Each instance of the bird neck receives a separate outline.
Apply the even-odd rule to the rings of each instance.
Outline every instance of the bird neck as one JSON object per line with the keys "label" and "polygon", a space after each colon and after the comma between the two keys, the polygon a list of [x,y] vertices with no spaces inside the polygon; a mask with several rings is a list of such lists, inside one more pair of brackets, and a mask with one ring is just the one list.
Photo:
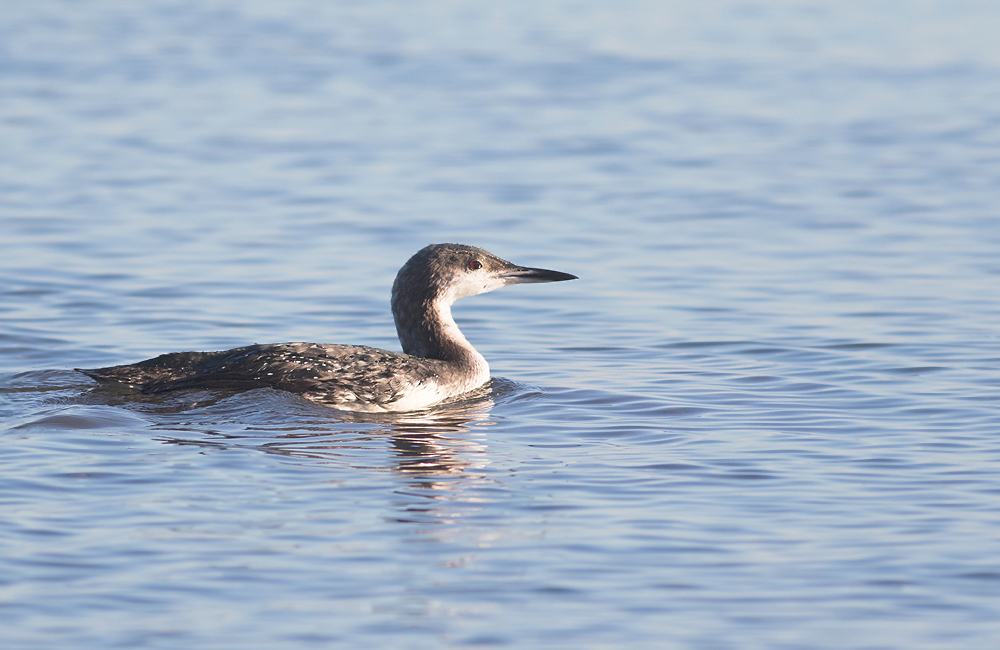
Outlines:
{"label": "bird neck", "polygon": [[430,297],[418,304],[406,304],[402,301],[393,301],[393,313],[399,339],[405,353],[420,357],[440,360],[455,364],[470,372],[478,374],[485,372],[488,377],[488,365],[485,359],[467,340],[458,327],[451,314],[451,302],[439,297]]}

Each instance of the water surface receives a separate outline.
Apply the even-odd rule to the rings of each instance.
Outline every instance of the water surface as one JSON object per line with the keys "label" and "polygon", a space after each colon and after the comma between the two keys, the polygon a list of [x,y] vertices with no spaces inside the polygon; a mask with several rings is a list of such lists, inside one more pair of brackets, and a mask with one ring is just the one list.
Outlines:
{"label": "water surface", "polygon": [[[635,2],[471,3],[150,2],[134,7],[49,1],[7,7],[0,29],[0,441],[0,639],[4,648],[441,648],[991,648],[1000,638],[1000,373],[1000,52],[994,35],[1000,12],[982,3]],[[444,240],[478,245],[514,262],[576,273],[578,282],[512,288],[458,302],[455,318],[494,370],[490,387],[431,413],[378,417],[337,412],[277,391],[188,392],[150,398],[100,388],[71,369],[131,362],[166,352],[298,340],[398,347],[387,302],[396,269],[417,249]]]}

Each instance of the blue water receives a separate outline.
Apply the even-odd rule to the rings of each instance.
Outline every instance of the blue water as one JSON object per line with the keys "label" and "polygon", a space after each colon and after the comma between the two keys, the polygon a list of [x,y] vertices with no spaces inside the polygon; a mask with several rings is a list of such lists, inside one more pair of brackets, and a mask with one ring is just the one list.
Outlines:
{"label": "blue water", "polygon": [[[1000,5],[980,2],[469,2],[40,2],[4,4],[0,35],[0,640],[2,648],[751,648],[989,648],[1000,644],[1000,17]],[[425,413],[380,417],[337,412],[278,391],[188,392],[151,398],[102,389],[70,369],[133,362],[165,352],[295,340],[365,344],[398,350],[387,298],[395,271],[417,248],[446,240],[476,245],[518,263],[577,274],[572,283],[514,287],[456,303],[458,324],[492,365],[493,384],[462,402]]]}

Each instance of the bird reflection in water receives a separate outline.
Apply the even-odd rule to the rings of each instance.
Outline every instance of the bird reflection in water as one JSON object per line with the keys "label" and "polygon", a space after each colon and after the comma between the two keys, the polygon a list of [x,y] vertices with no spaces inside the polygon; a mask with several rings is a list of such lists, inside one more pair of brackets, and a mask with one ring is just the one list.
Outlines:
{"label": "bird reflection in water", "polygon": [[[193,391],[137,400],[131,395],[128,403],[130,410],[142,412],[162,443],[200,448],[253,450],[283,457],[286,462],[312,469],[326,468],[317,484],[315,472],[304,472],[301,480],[318,487],[328,483],[334,490],[346,485],[377,491],[387,471],[397,478],[389,485],[390,494],[375,498],[389,508],[384,512],[388,520],[417,526],[413,532],[425,540],[436,539],[449,526],[480,512],[483,489],[492,486],[494,481],[484,470],[490,463],[485,429],[496,423],[490,417],[494,404],[519,390],[518,384],[496,377],[487,384],[455,400],[424,411],[380,414],[343,412],[316,405],[290,393],[268,389],[235,393],[220,391]],[[329,507],[337,508],[336,494]]]}
{"label": "bird reflection in water", "polygon": [[405,423],[396,423],[390,440],[395,455],[395,471],[406,479],[406,485],[395,490],[395,504],[398,514],[392,519],[400,523],[444,525],[455,524],[462,516],[470,514],[468,504],[479,500],[470,494],[487,479],[482,471],[489,463],[483,428],[495,424],[487,418],[493,401],[488,398],[481,401],[475,409],[466,408],[433,413],[430,417],[411,418]]}
{"label": "bird reflection in water", "polygon": [[[412,479],[411,489],[434,491],[452,489],[455,479],[470,478],[469,472],[487,466],[484,428],[494,424],[489,417],[495,398],[514,389],[513,382],[495,378],[486,385],[456,400],[425,411],[393,414],[372,414],[341,412],[313,405],[290,394],[268,390],[226,395],[191,394],[181,403],[182,398],[146,400],[144,410],[155,420],[154,429],[166,433],[158,439],[169,444],[227,449],[253,449],[305,462],[315,461],[349,468],[357,472],[388,469]],[[381,463],[387,441],[395,455],[388,468]],[[199,434],[177,436],[180,431]],[[244,416],[252,416],[253,422],[245,422]]]}

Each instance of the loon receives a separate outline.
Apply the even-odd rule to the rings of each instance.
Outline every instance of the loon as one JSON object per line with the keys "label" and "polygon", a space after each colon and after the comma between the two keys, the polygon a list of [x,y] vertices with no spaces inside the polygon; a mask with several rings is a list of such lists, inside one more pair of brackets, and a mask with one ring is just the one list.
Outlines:
{"label": "loon", "polygon": [[392,286],[391,307],[403,354],[366,346],[294,342],[248,346],[224,351],[170,353],[133,364],[94,369],[76,369],[99,382],[123,384],[147,394],[194,388],[250,389],[267,387],[299,394],[311,401],[342,410],[368,412],[393,412],[422,410],[486,384],[490,377],[488,362],[464,337],[451,315],[451,306],[458,298],[485,293],[511,284],[552,282],[578,279],[573,275],[557,271],[518,266],[477,247],[458,244],[434,244],[417,251],[400,269]]}

